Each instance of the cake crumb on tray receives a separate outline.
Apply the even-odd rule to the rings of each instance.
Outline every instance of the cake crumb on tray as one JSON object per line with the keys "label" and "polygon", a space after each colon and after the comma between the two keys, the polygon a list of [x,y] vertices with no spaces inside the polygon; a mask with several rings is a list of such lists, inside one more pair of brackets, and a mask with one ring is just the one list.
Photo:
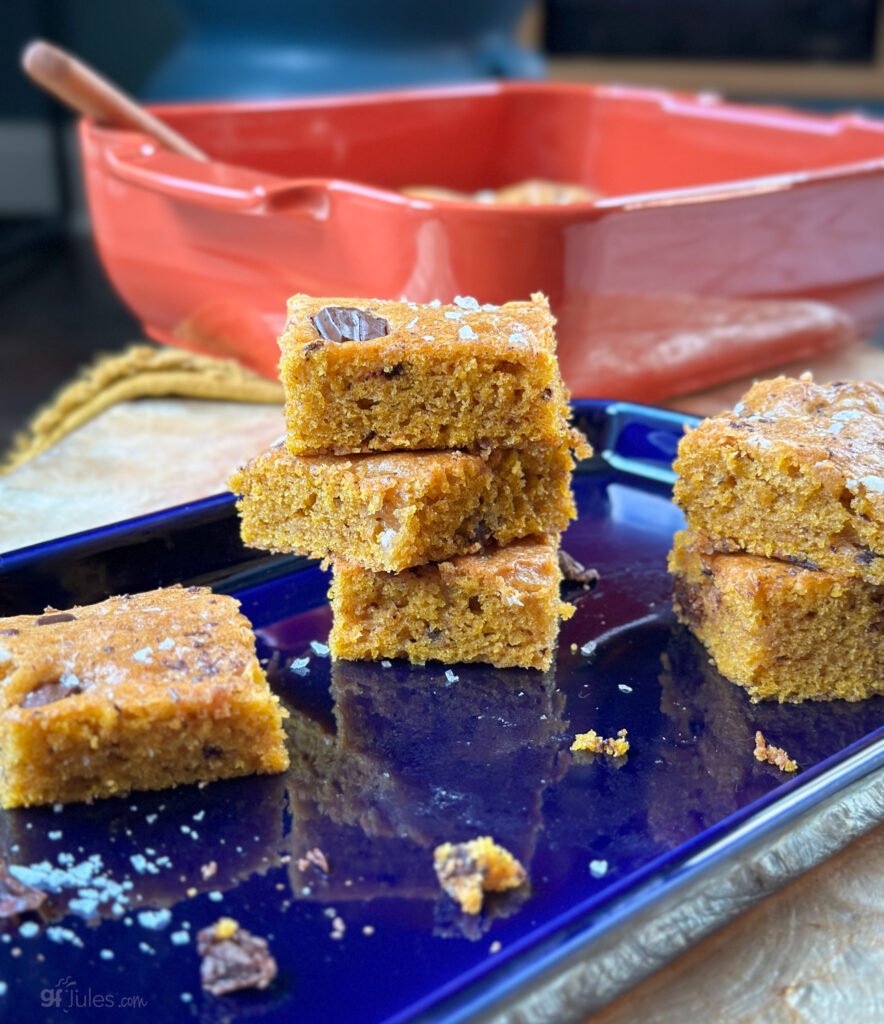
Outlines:
{"label": "cake crumb on tray", "polygon": [[434,849],[434,869],[441,886],[460,906],[465,913],[474,915],[480,913],[485,892],[501,892],[519,887],[526,881],[527,873],[521,863],[507,850],[493,841],[488,835],[462,843],[444,843]]}
{"label": "cake crumb on tray", "polygon": [[796,761],[789,758],[784,749],[767,744],[764,736],[761,731],[756,731],[754,755],[759,762],[766,762],[775,766],[785,772],[795,772],[798,766]]}
{"label": "cake crumb on tray", "polygon": [[612,757],[626,756],[630,748],[626,729],[620,729],[615,737],[603,738],[593,730],[580,734],[576,734],[570,750],[574,752],[586,752],[594,754],[602,754]]}
{"label": "cake crumb on tray", "polygon": [[243,929],[235,919],[223,916],[215,923],[199,931],[196,937],[198,954],[203,958],[199,969],[202,988],[215,996],[249,988],[265,989],[277,975],[277,964],[270,951],[266,940]]}

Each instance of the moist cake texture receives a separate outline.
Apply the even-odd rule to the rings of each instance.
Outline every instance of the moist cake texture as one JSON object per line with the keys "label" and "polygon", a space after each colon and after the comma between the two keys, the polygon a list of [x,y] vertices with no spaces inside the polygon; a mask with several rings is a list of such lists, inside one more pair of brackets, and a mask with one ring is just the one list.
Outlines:
{"label": "moist cake texture", "polygon": [[756,384],[731,413],[723,413],[704,421],[682,439],[674,468],[678,476],[674,490],[675,500],[685,511],[690,530],[704,535],[717,550],[750,552],[860,577],[872,584],[884,585],[884,387],[876,383],[842,382],[821,385],[805,374],[799,379],[781,377]]}
{"label": "moist cake texture", "polygon": [[447,663],[484,662],[499,667],[550,668],[561,618],[570,618],[574,607],[559,600],[561,573],[558,563],[558,536],[543,535],[512,542],[506,546],[394,573],[374,572],[345,561],[334,562],[330,596],[334,620],[328,642],[333,657],[357,660],[404,658],[418,665],[434,659]]}
{"label": "moist cake texture", "polygon": [[536,444],[517,449],[496,449],[481,455],[457,451],[405,452],[347,456],[294,456],[281,444],[262,453],[234,474],[229,485],[238,496],[242,539],[247,546],[280,552],[294,552],[318,558],[339,558],[373,570],[395,572],[415,565],[475,552],[488,542],[500,545],[539,532],[560,533],[577,514],[569,484],[573,461],[568,446]]}
{"label": "moist cake texture", "polygon": [[782,702],[840,699],[855,701],[884,692],[884,588],[838,571],[805,568],[780,560],[750,554],[717,552],[691,532],[683,531],[676,535],[668,566],[674,577],[674,603],[677,617],[691,629],[708,650],[722,675],[746,689],[754,700],[772,699]]}
{"label": "moist cake texture", "polygon": [[475,299],[458,297],[453,305],[405,303],[355,298],[314,298],[300,294],[289,299],[287,324],[281,338],[280,378],[285,390],[286,443],[293,454],[348,454],[377,451],[462,448],[472,450],[519,446],[532,442],[560,443],[568,432],[568,394],[562,382],[555,353],[554,321],[546,298],[538,293],[528,302],[515,302],[500,306],[479,306]]}
{"label": "moist cake texture", "polygon": [[184,783],[283,771],[288,765],[282,727],[283,712],[256,659],[254,635],[236,600],[203,588],[175,586],[132,596],[113,597],[96,605],[0,619],[0,803],[4,808],[85,800],[138,790],[160,789]]}

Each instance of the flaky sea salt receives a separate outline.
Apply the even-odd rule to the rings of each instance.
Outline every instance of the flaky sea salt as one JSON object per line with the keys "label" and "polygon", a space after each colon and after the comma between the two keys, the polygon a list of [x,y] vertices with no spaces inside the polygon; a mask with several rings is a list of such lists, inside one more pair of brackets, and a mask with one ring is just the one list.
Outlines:
{"label": "flaky sea salt", "polygon": [[168,909],[163,908],[156,910],[148,910],[140,911],[136,916],[138,922],[142,927],[152,931],[159,931],[165,929],[171,921],[172,915]]}

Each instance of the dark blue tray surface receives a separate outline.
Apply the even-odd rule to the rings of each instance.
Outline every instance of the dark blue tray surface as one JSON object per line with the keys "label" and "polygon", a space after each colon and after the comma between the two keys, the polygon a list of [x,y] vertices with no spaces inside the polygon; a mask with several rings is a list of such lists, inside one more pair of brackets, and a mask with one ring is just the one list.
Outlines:
{"label": "dark blue tray surface", "polygon": [[[205,582],[239,597],[256,630],[272,684],[288,706],[293,765],[283,777],[245,779],[64,807],[0,812],[2,855],[15,865],[99,863],[99,885],[61,880],[44,916],[0,921],[0,1013],[9,1019],[95,1020],[107,1006],[136,1006],[155,1020],[255,1020],[367,1024],[466,1020],[531,985],[567,954],[583,947],[746,841],[746,823],[760,835],[884,764],[883,698],[855,704],[757,705],[711,670],[706,653],[672,618],[665,556],[682,517],[670,502],[671,460],[684,417],[639,407],[586,401],[577,405],[579,421],[599,453],[575,478],[580,517],[564,537],[567,551],[602,574],[593,592],[574,591],[578,613],[563,626],[556,670],[548,673],[458,665],[452,683],[443,667],[329,662],[323,647],[330,624],[326,575],[314,563],[248,551],[239,542],[232,498],[225,496],[0,557],[0,615],[62,606],[174,582]],[[465,917],[439,890],[431,866],[436,843],[491,834],[527,864],[531,890],[490,898],[480,918]],[[281,971],[271,989],[215,998],[201,993],[193,934],[225,913],[268,939]],[[591,728],[609,736],[626,727],[632,747],[624,762],[575,758],[567,751],[573,734]],[[791,778],[751,756],[756,728],[798,760],[803,771]],[[328,857],[329,876],[297,861],[314,846]],[[115,909],[106,880],[128,886]],[[214,861],[218,870],[205,880],[200,867]],[[171,915],[142,915],[161,907]]]}

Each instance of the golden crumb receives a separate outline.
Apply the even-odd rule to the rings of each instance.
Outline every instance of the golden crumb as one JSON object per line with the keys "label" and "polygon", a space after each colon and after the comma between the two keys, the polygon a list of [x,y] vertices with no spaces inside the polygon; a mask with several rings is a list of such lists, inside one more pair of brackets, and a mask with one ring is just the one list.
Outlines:
{"label": "golden crumb", "polygon": [[789,758],[786,752],[781,748],[768,745],[761,731],[756,731],[754,755],[759,762],[766,762],[774,765],[784,772],[795,772],[798,766],[796,761]]}
{"label": "golden crumb", "polygon": [[239,922],[230,917],[221,917],[214,926],[214,939],[217,941],[222,941],[233,936],[239,928]]}
{"label": "golden crumb", "polygon": [[495,843],[491,837],[484,836],[460,844],[444,843],[434,849],[434,869],[441,886],[461,907],[466,914],[478,914],[482,906],[484,892],[499,892],[518,887],[526,881],[527,875],[524,867],[509,851]]}
{"label": "golden crumb", "polygon": [[622,729],[617,732],[617,737],[602,738],[593,729],[585,733],[576,734],[570,749],[575,752],[589,752],[595,754],[603,754],[613,757],[625,756],[630,748],[626,729]]}

